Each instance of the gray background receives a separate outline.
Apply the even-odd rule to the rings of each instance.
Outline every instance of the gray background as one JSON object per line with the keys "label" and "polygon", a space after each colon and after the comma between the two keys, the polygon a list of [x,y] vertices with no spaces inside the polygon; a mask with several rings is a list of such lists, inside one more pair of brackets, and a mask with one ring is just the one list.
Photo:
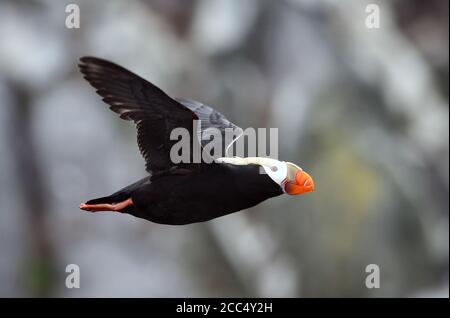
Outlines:
{"label": "gray background", "polygon": [[[176,296],[399,297],[448,296],[449,221],[448,217],[449,165],[448,50],[448,1],[369,1],[380,4],[381,29],[365,28],[367,1],[294,1],[217,0],[207,1],[72,1],[81,7],[81,29],[65,28],[65,1],[0,1],[0,296],[125,297],[172,297]],[[135,128],[109,111],[77,71],[77,59],[87,54],[111,59],[157,84],[171,95],[192,98],[213,106],[241,127],[279,127],[279,158],[297,163],[311,173],[316,183],[315,193],[297,197],[278,197],[246,211],[205,223],[178,227],[158,225],[123,214],[90,214],[77,209],[80,202],[108,194],[144,176],[144,166],[135,141]],[[377,263],[381,271],[381,289],[367,289],[364,285],[366,264]],[[65,289],[66,264],[79,264],[81,272],[81,289]]]}

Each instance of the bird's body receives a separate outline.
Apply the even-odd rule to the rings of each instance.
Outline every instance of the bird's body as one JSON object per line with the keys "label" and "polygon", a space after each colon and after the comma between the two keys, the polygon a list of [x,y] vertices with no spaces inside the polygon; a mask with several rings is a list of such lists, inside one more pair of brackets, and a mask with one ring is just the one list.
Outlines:
{"label": "bird's body", "polygon": [[[284,193],[297,194],[312,191],[314,187],[311,177],[296,165],[268,158],[219,158],[209,163],[182,162],[177,164],[170,158],[170,151],[175,142],[168,137],[173,129],[182,127],[190,131],[193,136],[197,136],[192,124],[192,120],[201,120],[202,129],[218,128],[221,133],[227,128],[238,128],[221,114],[206,105],[190,100],[176,100],[169,97],[157,87],[120,66],[101,59],[88,57],[81,60],[80,68],[85,77],[115,112],[119,113],[121,118],[135,121],[138,131],[138,145],[146,161],[148,176],[133,184],[124,188],[109,196],[91,200],[80,205],[81,209],[91,211],[114,211],[126,213],[157,223],[179,225],[206,221],[251,207],[267,199]],[[194,138],[193,142],[203,142]]]}
{"label": "bird's body", "polygon": [[235,166],[228,164],[213,164],[206,166],[205,171],[196,172],[185,175],[166,175],[145,184],[131,193],[131,197],[134,203],[134,210],[130,214],[158,223],[171,224],[186,224],[196,222],[202,222],[251,207],[269,198],[283,193],[280,187],[276,184],[265,174],[259,174],[257,165]]}

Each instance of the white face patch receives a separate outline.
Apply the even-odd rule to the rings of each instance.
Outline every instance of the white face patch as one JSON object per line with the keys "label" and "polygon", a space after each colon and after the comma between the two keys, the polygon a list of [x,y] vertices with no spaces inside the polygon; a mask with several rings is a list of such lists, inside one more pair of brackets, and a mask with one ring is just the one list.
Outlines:
{"label": "white face patch", "polygon": [[284,184],[287,180],[287,167],[286,162],[282,161],[280,161],[274,160],[276,161],[269,164],[271,165],[265,165],[267,164],[262,165],[267,175],[284,190]]}
{"label": "white face patch", "polygon": [[216,159],[217,162],[222,162],[231,164],[240,165],[256,164],[262,166],[262,167],[267,175],[284,190],[284,184],[287,180],[288,174],[288,168],[286,162],[270,158],[258,157],[251,157],[243,158],[237,157],[229,158],[225,157]]}

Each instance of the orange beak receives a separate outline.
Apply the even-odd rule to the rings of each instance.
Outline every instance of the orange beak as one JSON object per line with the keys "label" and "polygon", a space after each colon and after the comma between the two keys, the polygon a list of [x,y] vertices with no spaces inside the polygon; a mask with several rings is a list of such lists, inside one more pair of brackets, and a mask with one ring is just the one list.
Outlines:
{"label": "orange beak", "polygon": [[314,191],[314,182],[311,176],[307,173],[300,170],[296,172],[295,179],[294,181],[288,181],[285,185],[285,192],[291,195],[296,195]]}

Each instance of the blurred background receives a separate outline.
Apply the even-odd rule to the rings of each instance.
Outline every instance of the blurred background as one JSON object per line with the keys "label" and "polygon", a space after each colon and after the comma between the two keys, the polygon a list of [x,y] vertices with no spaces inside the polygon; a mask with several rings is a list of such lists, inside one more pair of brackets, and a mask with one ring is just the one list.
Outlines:
{"label": "blurred background", "polygon": [[[115,297],[246,297],[449,297],[449,36],[448,1],[269,0],[190,0],[112,1],[0,0],[0,296]],[[297,163],[313,175],[317,191],[301,197],[277,197],[244,212],[240,212],[206,223],[183,226],[164,226],[116,213],[90,214],[77,209],[80,202],[111,193],[145,175],[144,164],[137,147],[135,127],[112,113],[77,71],[78,58],[86,54],[106,58],[124,66],[157,84],[172,96],[188,97],[213,106],[241,127],[279,127],[279,158]],[[67,29],[65,7],[72,2],[80,7],[80,29]],[[66,266],[73,263],[80,267],[80,289],[65,288]],[[380,289],[367,289],[365,284],[367,264],[377,264],[380,269]],[[366,28],[366,7],[370,2],[380,5],[380,28]]]}

